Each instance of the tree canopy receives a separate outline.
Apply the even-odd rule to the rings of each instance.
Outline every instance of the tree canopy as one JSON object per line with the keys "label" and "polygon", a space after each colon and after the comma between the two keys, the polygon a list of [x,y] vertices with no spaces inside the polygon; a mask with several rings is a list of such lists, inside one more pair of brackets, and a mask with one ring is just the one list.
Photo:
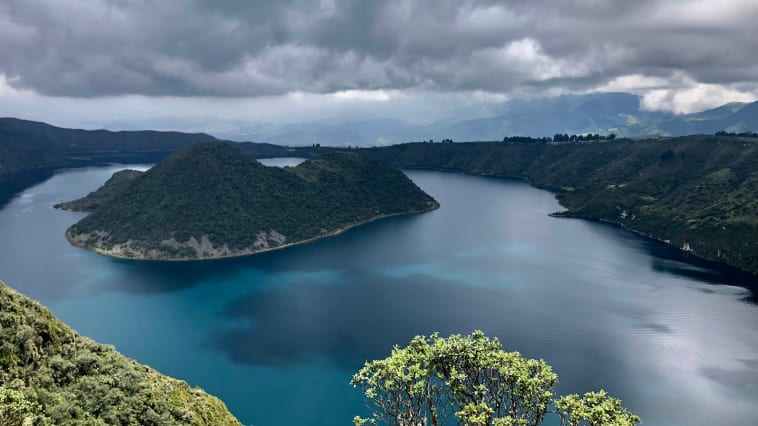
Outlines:
{"label": "tree canopy", "polygon": [[369,418],[355,417],[353,422],[358,426],[373,424],[384,424],[402,426],[436,426],[454,424],[473,426],[534,426],[542,424],[548,414],[558,416],[562,426],[632,426],[640,423],[641,419],[621,405],[621,401],[611,397],[602,390],[581,395],[574,394],[557,398],[554,391],[559,377],[544,360],[526,359],[517,352],[506,352],[497,338],[489,338],[479,330],[467,336],[455,335],[444,338],[436,333],[430,336],[416,336],[407,347],[395,347],[387,358],[368,362],[352,377],[351,384],[363,390],[372,412]]}

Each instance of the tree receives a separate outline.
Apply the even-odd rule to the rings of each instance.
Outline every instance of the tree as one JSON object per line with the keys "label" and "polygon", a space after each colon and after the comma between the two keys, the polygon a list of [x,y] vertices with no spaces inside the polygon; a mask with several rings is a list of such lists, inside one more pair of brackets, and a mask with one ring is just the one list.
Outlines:
{"label": "tree", "polygon": [[607,425],[620,426],[632,426],[641,422],[640,418],[623,407],[620,400],[609,396],[602,390],[598,392],[589,392],[581,396],[574,394],[562,397],[555,402],[556,411],[561,420],[561,426],[603,426]]}
{"label": "tree", "polygon": [[416,336],[406,348],[395,347],[388,358],[369,362],[352,378],[351,385],[362,389],[373,410],[370,418],[355,417],[355,425],[382,424],[402,426],[438,426],[455,423],[470,426],[539,426],[548,414],[559,415],[562,426],[603,425],[634,426],[641,421],[638,417],[621,406],[620,400],[610,397],[603,391],[554,399],[554,391],[558,378],[549,365],[542,360],[526,359],[517,352],[505,352],[498,340],[489,338],[479,330],[467,336],[453,335],[443,339],[436,333],[428,337]]}
{"label": "tree", "polygon": [[28,423],[34,411],[34,406],[26,399],[22,393],[17,391],[0,386],[0,426],[22,426]]}

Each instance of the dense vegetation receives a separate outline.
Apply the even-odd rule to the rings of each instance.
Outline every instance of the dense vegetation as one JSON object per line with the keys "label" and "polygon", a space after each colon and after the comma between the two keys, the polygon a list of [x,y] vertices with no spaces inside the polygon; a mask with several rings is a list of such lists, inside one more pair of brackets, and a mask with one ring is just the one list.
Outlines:
{"label": "dense vegetation", "polygon": [[714,134],[717,136],[724,136],[739,137],[758,138],[758,133],[750,131],[736,132],[719,131]]}
{"label": "dense vegetation", "polygon": [[104,204],[126,189],[132,182],[131,181],[144,173],[136,170],[127,169],[114,173],[112,176],[102,187],[82,198],[75,200],[58,204],[53,207],[64,210],[90,212]]}
{"label": "dense vegetation", "polygon": [[246,254],[333,234],[346,228],[388,215],[422,212],[438,208],[437,203],[421,190],[400,171],[351,153],[331,153],[292,168],[265,167],[231,145],[220,142],[203,142],[180,150],[145,173],[125,172],[116,175],[101,189],[80,200],[59,205],[63,208],[94,211],[68,230],[69,240],[78,245],[121,257],[160,259],[211,258]]}
{"label": "dense vegetation", "polygon": [[46,308],[9,288],[0,281],[0,426],[39,425],[204,425],[242,425],[229,412],[221,401],[182,381],[167,377],[120,354],[112,348],[80,336],[53,316]]}
{"label": "dense vegetation", "polygon": [[608,221],[691,252],[701,257],[726,263],[758,274],[758,141],[754,138],[707,136],[690,136],[639,141],[623,140],[574,144],[521,144],[517,143],[407,144],[361,150],[362,154],[398,167],[413,168],[428,168],[484,175],[516,176],[526,178],[536,186],[556,192],[559,200],[568,210],[567,215]]}
{"label": "dense vegetation", "polygon": [[572,395],[556,398],[554,389],[559,378],[545,361],[524,358],[517,352],[505,352],[497,339],[491,339],[478,331],[468,336],[453,335],[445,339],[436,334],[429,337],[417,336],[405,348],[395,347],[388,358],[369,362],[353,377],[351,384],[362,389],[373,410],[370,418],[355,417],[354,422],[357,426],[376,423],[401,426],[436,426],[448,424],[460,424],[468,426],[538,426],[549,416],[558,416],[561,426],[632,426],[640,423],[641,419],[622,406],[620,400],[610,397],[603,391]]}

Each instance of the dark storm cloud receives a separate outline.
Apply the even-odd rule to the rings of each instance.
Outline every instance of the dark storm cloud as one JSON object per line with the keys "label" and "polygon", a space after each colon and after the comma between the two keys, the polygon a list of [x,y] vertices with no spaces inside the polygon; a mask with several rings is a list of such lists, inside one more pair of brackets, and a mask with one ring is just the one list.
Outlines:
{"label": "dark storm cloud", "polygon": [[31,89],[43,94],[82,97],[129,94],[191,96],[256,96],[300,91],[322,93],[354,89],[422,89],[444,91],[472,90],[490,92],[538,91],[551,89],[586,90],[602,86],[617,77],[636,74],[664,78],[684,74],[698,82],[727,85],[754,85],[758,69],[756,55],[758,2],[731,0],[693,1],[673,0],[605,1],[596,0],[468,1],[407,0],[403,1],[140,1],[43,1],[9,0],[0,5],[0,71],[15,88]]}

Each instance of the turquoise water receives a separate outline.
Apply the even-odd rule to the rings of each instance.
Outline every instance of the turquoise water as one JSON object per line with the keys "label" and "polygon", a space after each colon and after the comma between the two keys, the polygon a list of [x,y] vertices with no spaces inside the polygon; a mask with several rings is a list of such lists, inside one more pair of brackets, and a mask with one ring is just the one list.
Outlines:
{"label": "turquoise water", "polygon": [[[560,209],[552,195],[517,181],[421,171],[407,172],[411,179],[441,202],[440,210],[422,215],[386,219],[312,244],[246,258],[190,263],[133,262],[108,258],[69,246],[62,233],[83,214],[55,211],[51,205],[91,192],[123,165],[62,171],[17,195],[0,210],[0,279],[49,306],[53,312],[83,334],[116,346],[122,353],[221,397],[244,423],[258,426],[346,424],[364,408],[360,393],[349,386],[349,378],[365,360],[385,356],[393,344],[403,344],[418,333],[467,333],[477,328],[501,338],[506,348],[549,361],[560,375],[559,392],[579,392],[604,387],[644,418],[647,425],[727,424],[753,426],[758,416],[758,312],[753,278],[690,259],[668,248],[610,226],[578,220],[549,218],[547,214]],[[297,164],[292,159],[278,164]]]}

